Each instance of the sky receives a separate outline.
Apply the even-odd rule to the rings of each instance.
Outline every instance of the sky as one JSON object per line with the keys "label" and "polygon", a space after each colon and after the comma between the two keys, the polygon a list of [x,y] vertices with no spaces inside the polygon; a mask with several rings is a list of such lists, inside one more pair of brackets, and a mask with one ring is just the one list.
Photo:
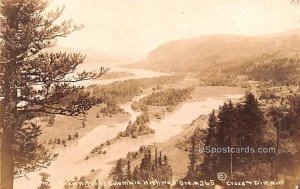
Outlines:
{"label": "sky", "polygon": [[295,28],[300,28],[300,5],[295,5],[289,0],[50,0],[50,6],[55,7],[64,5],[65,7],[63,18],[72,18],[74,23],[86,25],[79,31],[73,32],[70,36],[58,40],[58,45],[68,47],[83,49],[94,49],[102,53],[115,56],[134,57],[143,56],[163,43],[174,40],[198,37],[202,35],[218,34],[259,35],[283,32]]}

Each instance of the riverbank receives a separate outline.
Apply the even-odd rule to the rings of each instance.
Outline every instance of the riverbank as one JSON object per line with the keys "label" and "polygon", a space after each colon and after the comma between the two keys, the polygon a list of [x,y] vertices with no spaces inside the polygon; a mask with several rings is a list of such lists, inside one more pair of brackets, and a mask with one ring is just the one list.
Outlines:
{"label": "riverbank", "polygon": [[[98,117],[97,117],[99,110],[102,106],[94,106],[88,111],[86,116],[86,120],[83,126],[83,120],[69,116],[65,116],[57,115],[54,122],[52,126],[47,126],[46,122],[41,124],[41,129],[43,130],[42,134],[38,137],[39,143],[41,143],[48,149],[53,149],[61,147],[64,147],[64,143],[60,142],[60,144],[55,144],[53,143],[55,139],[66,140],[66,146],[78,140],[88,133],[92,130],[100,125],[109,125],[113,126],[114,124],[118,124],[126,122],[131,116],[127,113],[119,113],[112,116],[103,116],[102,114]],[[74,139],[73,135],[77,133],[78,137]],[[69,141],[69,135],[73,138]],[[50,139],[53,141],[49,144]]]}
{"label": "riverbank", "polygon": [[133,73],[128,72],[124,72],[120,71],[122,72],[109,72],[98,78],[96,79],[101,80],[113,79],[124,78],[129,77],[133,77],[136,75]]}

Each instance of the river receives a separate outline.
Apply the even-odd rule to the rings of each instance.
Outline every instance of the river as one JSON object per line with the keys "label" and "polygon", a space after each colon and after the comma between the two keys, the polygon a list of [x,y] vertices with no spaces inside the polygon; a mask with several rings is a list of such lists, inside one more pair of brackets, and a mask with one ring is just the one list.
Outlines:
{"label": "river", "polygon": [[92,63],[90,64],[82,64],[78,66],[77,70],[78,72],[82,72],[83,70],[88,71],[97,71],[101,67],[109,68],[109,72],[122,72],[133,73],[133,75],[131,76],[119,78],[107,79],[100,79],[81,81],[76,83],[76,85],[82,85],[86,86],[96,84],[101,85],[105,84],[109,84],[116,81],[122,81],[130,79],[134,79],[147,78],[157,77],[166,75],[170,75],[169,74],[160,72],[152,71],[153,70],[137,69],[125,68],[121,67],[105,65],[101,64]]}
{"label": "river", "polygon": [[[231,95],[221,94],[218,97],[210,98],[200,101],[182,103],[179,107],[172,112],[168,114],[161,120],[150,121],[150,127],[156,130],[155,134],[138,137],[137,139],[129,138],[123,139],[105,148],[107,150],[107,154],[102,154],[84,161],[84,159],[92,149],[105,141],[115,137],[120,131],[124,131],[129,120],[121,124],[107,125],[99,125],[77,141],[77,142],[64,148],[57,149],[57,153],[59,153],[57,160],[53,161],[49,167],[32,173],[27,174],[28,179],[24,177],[16,179],[14,183],[14,189],[37,189],[41,182],[40,172],[47,172],[50,176],[51,188],[58,189],[63,189],[66,180],[73,180],[75,176],[82,176],[90,174],[92,170],[94,170],[97,178],[101,181],[106,181],[108,177],[108,174],[112,167],[119,158],[124,158],[128,152],[137,151],[141,145],[147,145],[155,143],[167,142],[171,137],[176,135],[183,131],[183,125],[190,123],[201,114],[208,114],[214,109],[216,109],[223,104],[225,100],[232,99],[236,99],[241,98],[242,94]],[[136,78],[146,78],[161,76],[167,74],[152,71],[136,69],[113,68],[113,71],[126,71],[136,74],[129,79]],[[139,114],[131,109],[131,103],[140,99],[145,96],[138,96],[133,99],[132,102],[121,105],[131,115],[130,120],[133,122]],[[102,80],[98,80],[83,84],[107,84],[114,81],[127,79],[129,78],[119,78],[117,79],[108,81]],[[145,73],[146,75],[140,74]]]}

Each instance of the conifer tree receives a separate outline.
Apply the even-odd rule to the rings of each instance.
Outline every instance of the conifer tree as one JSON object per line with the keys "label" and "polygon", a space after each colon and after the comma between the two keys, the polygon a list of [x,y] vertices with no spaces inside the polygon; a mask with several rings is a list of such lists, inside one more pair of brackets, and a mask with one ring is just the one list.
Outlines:
{"label": "conifer tree", "polygon": [[0,3],[0,32],[1,46],[0,73],[1,71],[0,93],[2,97],[0,114],[4,117],[1,123],[1,179],[2,189],[12,189],[15,170],[18,169],[35,170],[39,150],[29,156],[24,155],[24,149],[37,149],[36,137],[41,134],[41,130],[32,125],[23,123],[43,114],[58,114],[70,116],[78,116],[95,104],[101,102],[81,87],[76,87],[70,84],[76,82],[101,76],[106,70],[102,69],[98,72],[75,72],[77,66],[83,62],[84,56],[78,54],[56,53],[48,53],[44,49],[54,46],[58,37],[65,37],[74,31],[83,27],[75,25],[70,21],[64,21],[59,24],[58,19],[61,15],[64,9],[57,9],[53,11],[47,12],[48,1],[44,0],[2,0]]}
{"label": "conifer tree", "polygon": [[126,176],[125,171],[124,173],[125,161],[124,159],[119,159],[116,164],[113,174],[113,179],[116,181],[120,181],[125,180]]}
{"label": "conifer tree", "polygon": [[126,169],[127,175],[127,179],[130,180],[132,179],[131,168],[131,163],[128,159],[127,164],[127,168]]}
{"label": "conifer tree", "polygon": [[[211,179],[215,177],[217,170],[217,164],[218,164],[217,160],[217,156],[216,154],[208,153],[210,154],[205,153],[204,155],[203,153],[204,158],[203,162],[201,165],[197,166],[199,168],[197,168],[200,172],[201,178],[207,179]],[[218,121],[216,116],[215,115],[215,111],[213,110],[208,119],[208,133],[205,139],[205,144],[204,146],[214,147],[218,147],[217,144],[217,143]]]}
{"label": "conifer tree", "polygon": [[195,179],[195,175],[196,163],[196,140],[194,134],[191,138],[191,147],[189,155],[189,164],[188,169],[187,178],[191,180]]}
{"label": "conifer tree", "polygon": [[132,175],[133,180],[139,181],[141,177],[140,176],[140,172],[138,166],[134,167],[134,169]]}
{"label": "conifer tree", "polygon": [[158,150],[156,146],[155,151],[155,170],[157,170],[158,166]]}
{"label": "conifer tree", "polygon": [[162,160],[163,162],[162,157],[162,152],[160,150],[158,161],[160,167],[162,167]]}
{"label": "conifer tree", "polygon": [[243,129],[245,132],[245,142],[250,146],[254,147],[258,147],[260,142],[264,138],[262,137],[263,123],[263,115],[260,109],[259,108],[258,103],[255,97],[252,93],[249,93],[245,95],[245,100],[242,111],[242,121],[244,126]]}
{"label": "conifer tree", "polygon": [[[236,136],[236,129],[235,110],[233,105],[231,101],[230,100],[229,104],[224,104],[220,109],[218,116],[219,124],[218,122],[219,128],[217,131],[217,145],[218,147],[222,147],[229,148],[234,146],[234,140]],[[232,161],[230,153],[221,153],[216,156],[217,160],[216,161],[218,162],[217,165],[222,172],[228,173],[231,169],[231,163]]]}
{"label": "conifer tree", "polygon": [[218,122],[216,115],[215,117],[215,112],[214,109],[210,115],[209,114],[208,123],[208,133],[205,139],[205,146],[209,146],[214,147],[217,145],[217,138]]}

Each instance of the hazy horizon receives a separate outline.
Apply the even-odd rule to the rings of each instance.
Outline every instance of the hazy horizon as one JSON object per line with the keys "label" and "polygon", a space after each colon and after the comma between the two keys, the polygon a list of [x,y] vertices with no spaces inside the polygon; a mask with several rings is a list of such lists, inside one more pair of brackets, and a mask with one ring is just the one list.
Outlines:
{"label": "hazy horizon", "polygon": [[93,49],[101,53],[112,56],[118,56],[130,58],[137,60],[146,56],[152,50],[160,45],[169,41],[199,37],[205,35],[222,34],[245,35],[252,36],[278,33],[288,31],[296,28],[300,28],[300,7],[285,0],[264,1],[256,0],[252,1],[240,0],[225,1],[207,0],[174,0],[170,1],[146,0],[128,0],[124,1],[112,0],[71,0],[53,0],[49,2],[52,8],[65,5],[65,10],[62,18],[67,19],[72,18],[76,24],[83,24],[86,26],[81,30],[76,32],[67,37],[58,40],[58,45],[64,47],[80,49]]}

